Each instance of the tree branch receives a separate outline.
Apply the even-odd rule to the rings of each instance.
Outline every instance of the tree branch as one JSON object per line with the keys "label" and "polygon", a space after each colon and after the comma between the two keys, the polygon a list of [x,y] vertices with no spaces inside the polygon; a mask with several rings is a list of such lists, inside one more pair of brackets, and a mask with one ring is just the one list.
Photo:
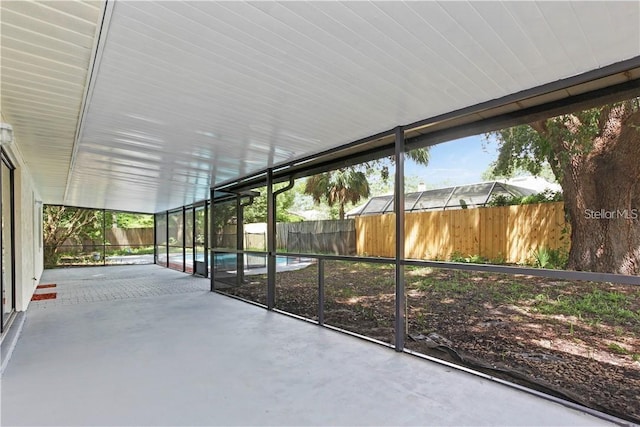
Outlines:
{"label": "tree branch", "polygon": [[541,120],[530,123],[529,126],[530,126],[541,135],[545,137],[545,139],[548,135],[548,129],[547,127],[546,120]]}
{"label": "tree branch", "polygon": [[598,123],[598,136],[602,136],[605,128],[610,116],[613,105],[609,104],[610,105],[606,105],[601,109],[599,118]]}

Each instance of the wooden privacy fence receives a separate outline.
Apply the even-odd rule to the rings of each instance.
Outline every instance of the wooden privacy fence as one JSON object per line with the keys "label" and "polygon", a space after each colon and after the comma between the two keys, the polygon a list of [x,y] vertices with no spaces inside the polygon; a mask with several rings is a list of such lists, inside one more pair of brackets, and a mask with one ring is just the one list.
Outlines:
{"label": "wooden privacy fence", "polygon": [[[81,246],[90,247],[105,245],[125,247],[154,246],[154,228],[133,228],[129,229],[113,228],[105,229],[104,239],[100,238],[94,241],[88,239],[80,240],[77,236],[68,239],[60,246],[65,247]],[[158,243],[162,243],[166,244],[166,241]]]}
{"label": "wooden privacy fence", "polygon": [[154,228],[132,228],[128,229],[116,228],[107,228],[105,231],[105,242],[113,246],[152,246],[154,242]]}
{"label": "wooden privacy fence", "polygon": [[[537,204],[409,213],[405,214],[405,257],[416,259],[447,260],[455,253],[467,256],[479,256],[492,260],[500,260],[507,263],[525,263],[531,260],[533,252],[539,248],[557,249],[569,247],[569,234],[562,231],[569,228],[564,216],[564,206],[562,202]],[[395,257],[395,214],[382,215],[357,217],[355,222],[356,230],[356,255]]]}
{"label": "wooden privacy fence", "polygon": [[355,243],[355,223],[353,219],[346,219],[342,220],[325,220],[309,221],[290,223],[276,223],[276,244],[278,249],[282,249],[292,252],[327,253],[350,255],[354,254],[356,250]]}
{"label": "wooden privacy fence", "polygon": [[[356,250],[355,239],[355,222],[352,218],[344,220],[324,220],[287,223],[276,223],[276,246],[278,250],[284,250],[289,252],[326,253],[349,255],[354,254]],[[253,223],[245,224],[244,237],[244,248],[250,250],[267,250],[267,223]],[[237,244],[236,240],[237,226],[233,224],[227,224],[218,234],[214,234],[215,246],[223,248],[235,249]]]}

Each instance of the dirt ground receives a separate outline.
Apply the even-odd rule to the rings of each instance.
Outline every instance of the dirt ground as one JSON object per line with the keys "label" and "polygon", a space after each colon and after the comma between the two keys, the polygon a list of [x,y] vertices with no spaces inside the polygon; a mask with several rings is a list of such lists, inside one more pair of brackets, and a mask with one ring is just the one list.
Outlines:
{"label": "dirt ground", "polygon": [[[635,422],[640,422],[640,287],[588,282],[571,282],[533,277],[425,268],[406,268],[406,349],[462,365]],[[394,343],[395,298],[393,265],[327,261],[325,265],[325,323],[388,343]],[[276,308],[317,321],[318,305],[317,266],[313,265],[301,270],[278,273],[276,287]],[[221,291],[256,302],[266,304],[266,276],[246,276],[244,285],[226,287]]]}

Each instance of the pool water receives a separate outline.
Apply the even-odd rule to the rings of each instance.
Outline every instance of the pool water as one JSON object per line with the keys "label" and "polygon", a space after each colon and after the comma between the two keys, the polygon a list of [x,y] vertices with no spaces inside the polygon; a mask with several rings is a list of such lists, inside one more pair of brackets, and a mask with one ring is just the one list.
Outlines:
{"label": "pool water", "polygon": [[[267,262],[267,255],[244,254],[244,264],[248,267],[265,267]],[[216,265],[223,267],[226,266],[236,266],[237,254],[225,253],[219,253],[215,255]],[[276,265],[285,265],[300,263],[299,258],[283,256],[276,256]],[[204,258],[203,254],[196,255],[196,261],[204,262]],[[209,255],[209,263],[211,262],[211,258]]]}

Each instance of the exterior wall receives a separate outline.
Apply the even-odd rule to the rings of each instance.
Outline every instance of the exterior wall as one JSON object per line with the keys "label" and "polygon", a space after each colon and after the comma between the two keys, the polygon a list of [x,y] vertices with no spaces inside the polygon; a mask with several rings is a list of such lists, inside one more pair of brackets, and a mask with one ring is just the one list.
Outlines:
{"label": "exterior wall", "polygon": [[22,311],[26,310],[43,271],[42,226],[42,204],[39,194],[35,188],[29,171],[14,143],[6,150],[16,168],[14,174],[14,190],[15,262],[16,306],[16,311]]}

